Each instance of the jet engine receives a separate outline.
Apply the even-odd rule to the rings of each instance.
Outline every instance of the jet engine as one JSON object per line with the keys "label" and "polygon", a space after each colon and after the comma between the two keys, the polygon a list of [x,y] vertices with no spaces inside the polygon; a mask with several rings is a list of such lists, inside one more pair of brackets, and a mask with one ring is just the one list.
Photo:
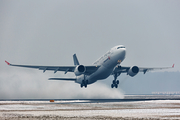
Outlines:
{"label": "jet engine", "polygon": [[81,65],[79,65],[75,68],[74,72],[76,76],[78,76],[84,73],[86,70],[85,66]]}
{"label": "jet engine", "polygon": [[133,77],[139,72],[139,68],[137,66],[134,66],[130,67],[130,68],[127,73],[129,76]]}

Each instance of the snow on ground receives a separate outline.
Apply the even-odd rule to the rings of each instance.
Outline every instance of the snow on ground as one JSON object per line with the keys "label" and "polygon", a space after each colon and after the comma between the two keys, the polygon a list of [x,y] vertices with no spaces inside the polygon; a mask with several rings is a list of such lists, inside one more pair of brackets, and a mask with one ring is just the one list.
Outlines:
{"label": "snow on ground", "polygon": [[180,119],[180,100],[163,100],[145,101],[123,102],[103,102],[91,103],[88,101],[84,101],[79,100],[75,101],[56,101],[53,103],[48,102],[50,101],[0,101],[0,117],[12,117],[13,115],[17,117],[18,116],[43,116],[45,115],[50,116],[55,115],[53,116],[70,117],[93,117],[98,116],[111,117],[115,118],[120,117],[143,118],[147,118],[176,119]]}

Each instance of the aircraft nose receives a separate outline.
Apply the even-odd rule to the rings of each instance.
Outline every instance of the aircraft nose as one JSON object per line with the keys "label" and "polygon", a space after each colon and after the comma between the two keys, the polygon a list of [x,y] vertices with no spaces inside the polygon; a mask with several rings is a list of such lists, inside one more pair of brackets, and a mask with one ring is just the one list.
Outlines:
{"label": "aircraft nose", "polygon": [[121,53],[124,57],[126,54],[126,49],[124,47],[121,52]]}

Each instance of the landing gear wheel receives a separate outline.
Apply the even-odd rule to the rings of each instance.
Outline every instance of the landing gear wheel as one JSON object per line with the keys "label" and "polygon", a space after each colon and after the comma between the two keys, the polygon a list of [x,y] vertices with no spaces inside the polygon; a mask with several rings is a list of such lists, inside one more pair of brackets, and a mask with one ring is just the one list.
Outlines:
{"label": "landing gear wheel", "polygon": [[83,84],[80,85],[82,89],[83,85]]}
{"label": "landing gear wheel", "polygon": [[111,84],[111,88],[115,87],[114,86],[114,84]]}
{"label": "landing gear wheel", "polygon": [[117,80],[116,83],[119,84],[119,80]]}
{"label": "landing gear wheel", "polygon": [[119,85],[115,84],[115,88],[118,88],[118,86]]}

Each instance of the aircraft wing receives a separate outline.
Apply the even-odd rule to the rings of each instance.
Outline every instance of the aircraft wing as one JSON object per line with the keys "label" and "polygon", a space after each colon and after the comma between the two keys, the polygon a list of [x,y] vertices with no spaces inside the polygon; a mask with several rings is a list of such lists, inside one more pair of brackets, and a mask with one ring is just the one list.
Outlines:
{"label": "aircraft wing", "polygon": [[158,70],[166,69],[173,68],[174,68],[174,64],[173,63],[172,67],[167,67],[155,68],[142,68],[144,67],[140,68],[142,67],[139,68],[139,72],[144,72],[144,74],[149,71]]}
{"label": "aircraft wing", "polygon": [[[21,67],[32,68],[36,69],[43,70],[44,73],[47,69],[48,70],[54,71],[55,74],[57,71],[64,71],[66,75],[67,72],[74,72],[74,71],[76,67],[75,65],[73,66],[41,66],[27,65],[20,65],[10,64],[9,62],[5,61],[8,65],[12,66]],[[100,66],[85,66],[86,68],[86,70],[84,74],[87,75],[89,75],[95,72]]]}
{"label": "aircraft wing", "polygon": [[[139,68],[139,72],[144,72],[144,74],[149,71],[158,70],[166,69],[173,68],[174,68],[174,63],[172,67],[167,67],[155,68],[151,68],[137,67]],[[112,74],[119,73],[127,73],[131,67],[120,66],[116,66]]]}

